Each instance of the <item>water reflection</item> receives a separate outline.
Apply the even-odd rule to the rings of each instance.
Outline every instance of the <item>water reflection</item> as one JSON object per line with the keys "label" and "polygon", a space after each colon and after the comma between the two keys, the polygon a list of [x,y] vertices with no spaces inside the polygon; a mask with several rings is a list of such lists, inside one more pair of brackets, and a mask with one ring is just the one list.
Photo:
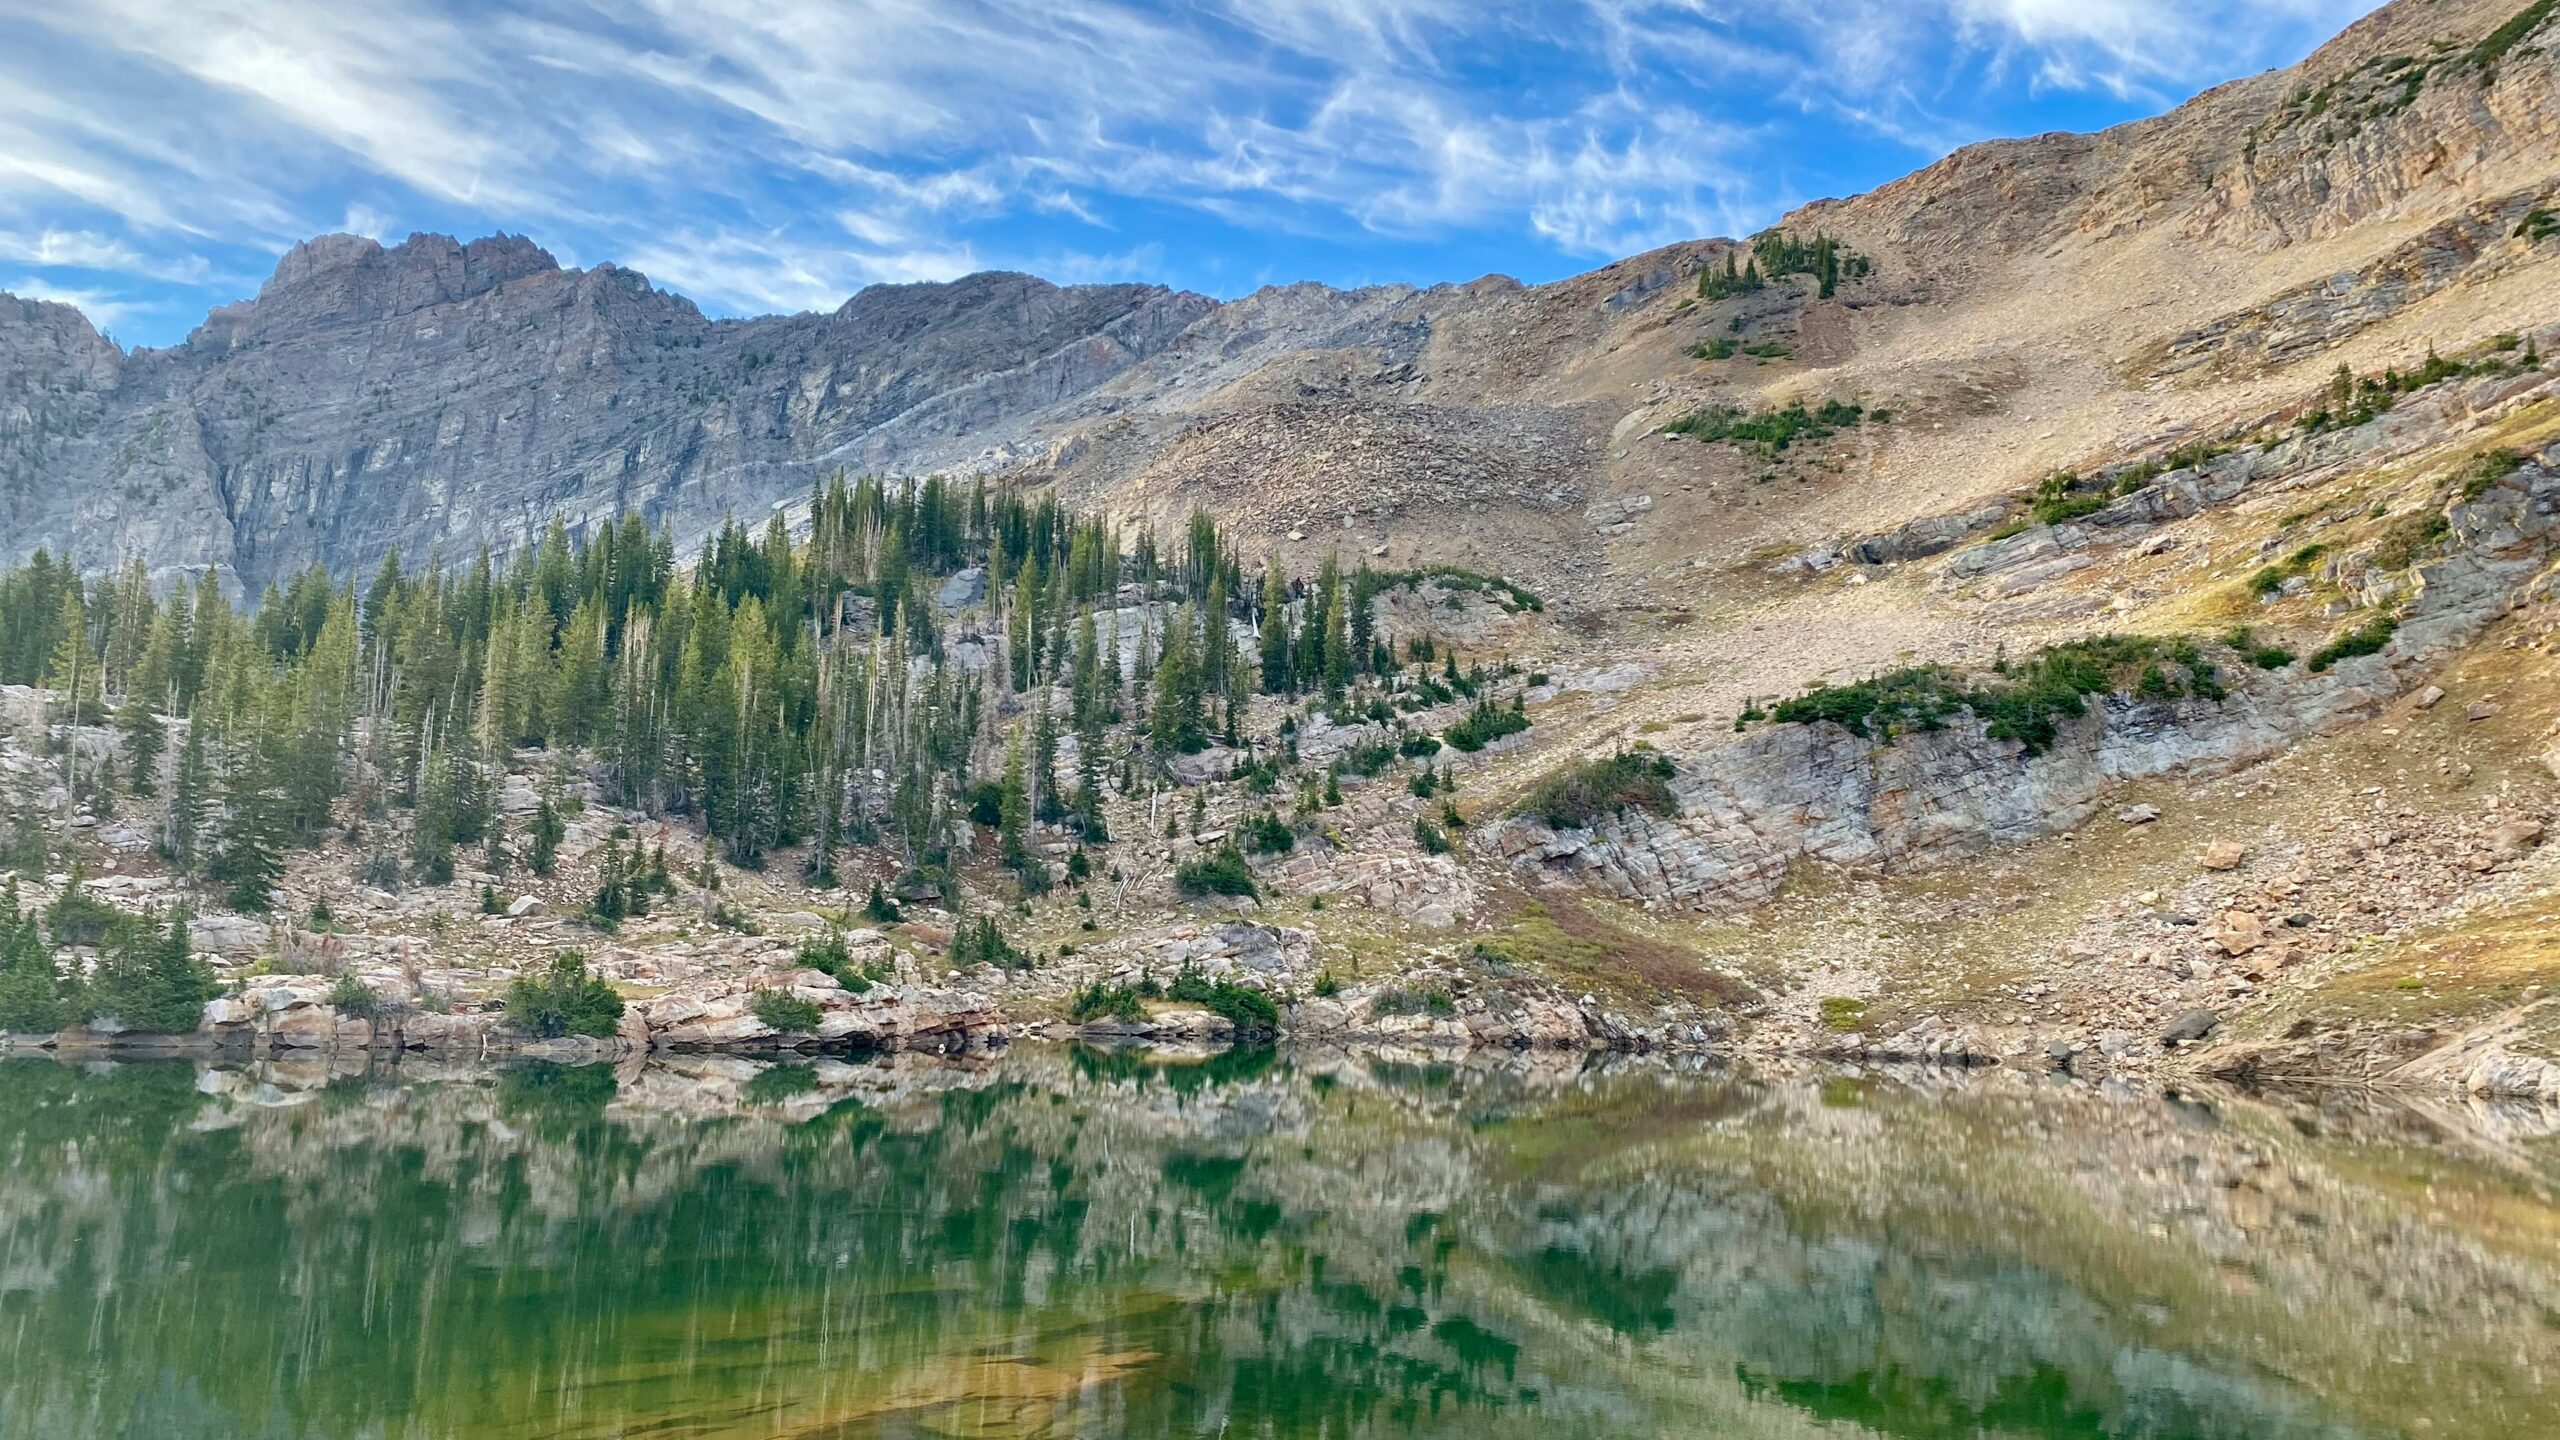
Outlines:
{"label": "water reflection", "polygon": [[962,1063],[923,1059],[359,1073],[0,1063],[0,1437],[622,1437],[1611,1435],[2140,1437],[2144,1440],[2560,1434],[2560,1405],[2541,1383],[2560,1356],[2560,1235],[2547,1142],[2402,1110],[2205,1097],[2161,1101],[1991,1076],[1938,1095],[1871,1079],[1768,1083],[1642,1068],[1393,1062],[1372,1057],[1068,1050]]}

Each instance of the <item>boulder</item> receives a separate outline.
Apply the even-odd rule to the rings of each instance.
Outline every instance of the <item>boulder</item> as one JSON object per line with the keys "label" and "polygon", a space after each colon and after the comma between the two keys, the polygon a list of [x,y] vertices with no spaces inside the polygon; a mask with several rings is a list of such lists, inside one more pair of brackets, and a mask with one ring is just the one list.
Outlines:
{"label": "boulder", "polygon": [[189,921],[190,942],[195,949],[229,956],[255,954],[264,949],[273,937],[271,927],[265,922],[246,916],[216,913],[196,917]]}
{"label": "boulder", "polygon": [[2506,821],[2496,826],[2488,833],[2487,842],[2494,852],[2502,857],[2513,858],[2521,855],[2541,844],[2545,834],[2545,826],[2540,820],[2527,817]]}
{"label": "boulder", "polygon": [[2221,1016],[2212,1009],[2199,1007],[2185,1012],[2172,1021],[2160,1036],[2163,1047],[2172,1048],[2199,1042],[2211,1035],[2219,1026]]}
{"label": "boulder", "polygon": [[2248,856],[2248,847],[2242,842],[2224,840],[2212,842],[2206,849],[2202,861],[2204,868],[2215,871],[2228,871],[2238,868]]}

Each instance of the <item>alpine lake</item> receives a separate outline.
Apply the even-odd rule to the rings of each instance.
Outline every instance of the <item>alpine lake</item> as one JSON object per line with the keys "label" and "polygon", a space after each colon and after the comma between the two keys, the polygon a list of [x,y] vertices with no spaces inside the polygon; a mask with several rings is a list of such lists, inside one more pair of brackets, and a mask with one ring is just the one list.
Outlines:
{"label": "alpine lake", "polygon": [[1247,1050],[1182,1054],[1042,1046],[962,1058],[910,1055],[778,1065],[715,1057],[597,1067],[0,1062],[0,1436],[8,1440],[611,1440],[1096,1436],[1630,1436],[2269,1440],[2560,1437],[2560,1117],[2341,1094],[2164,1093],[2023,1075],[1750,1074],[1666,1061]]}

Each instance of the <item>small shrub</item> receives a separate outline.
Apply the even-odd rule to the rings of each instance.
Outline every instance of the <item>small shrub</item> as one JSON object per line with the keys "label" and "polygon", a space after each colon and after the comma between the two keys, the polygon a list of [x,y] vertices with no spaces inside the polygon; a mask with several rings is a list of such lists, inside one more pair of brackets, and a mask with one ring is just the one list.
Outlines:
{"label": "small shrub", "polygon": [[2476,457],[2458,476],[2460,497],[2466,502],[2478,499],[2521,464],[2521,457],[2513,450],[2493,450]]}
{"label": "small shrub", "polygon": [[1187,964],[1167,988],[1169,999],[1200,1005],[1228,1019],[1241,1032],[1266,1033],[1276,1028],[1278,1017],[1277,1004],[1266,994],[1231,981],[1211,979]]}
{"label": "small shrub", "polygon": [[1586,828],[1600,820],[1632,809],[1659,816],[1675,814],[1678,806],[1669,784],[1676,771],[1669,758],[1641,747],[1605,758],[1571,762],[1541,780],[1522,801],[1514,813],[1536,816],[1555,829]]}
{"label": "small shrub", "polygon": [[1032,958],[1011,945],[1003,935],[993,916],[980,916],[973,920],[964,918],[956,928],[949,955],[954,966],[985,964],[1008,970],[1028,969]]}
{"label": "small shrub", "polygon": [[2409,568],[2426,556],[2450,531],[2450,521],[2442,511],[2431,507],[2394,525],[2380,538],[2371,554],[2371,563],[2382,570],[2397,570]]}
{"label": "small shrub", "polygon": [[1125,985],[1107,986],[1099,982],[1092,982],[1080,988],[1071,999],[1070,1016],[1079,1023],[1106,1018],[1132,1023],[1142,1020],[1145,1014],[1142,998],[1135,987]]}
{"label": "small shrub", "polygon": [[1331,998],[1340,994],[1343,988],[1342,980],[1332,972],[1328,970],[1319,974],[1312,987],[1314,995],[1320,998]]}
{"label": "small shrub", "polygon": [[1273,811],[1263,811],[1249,818],[1243,826],[1246,847],[1254,854],[1285,854],[1294,849],[1296,842],[1295,832]]}
{"label": "small shrub", "polygon": [[1466,717],[1443,732],[1442,739],[1450,746],[1464,752],[1477,752],[1493,741],[1529,729],[1531,723],[1517,699],[1508,708],[1489,700],[1479,702]]}
{"label": "small shrub", "polygon": [[344,1017],[369,1021],[377,1021],[386,1013],[387,1005],[382,995],[353,975],[343,975],[333,985],[327,1002]]}
{"label": "small shrub", "polygon": [[2361,625],[2342,632],[2310,657],[2309,668],[2315,673],[2324,672],[2340,660],[2379,653],[2396,633],[2396,620],[2388,614],[2378,615]]}
{"label": "small shrub", "polygon": [[783,989],[760,989],[751,998],[751,1011],[759,1021],[777,1032],[789,1034],[813,1031],[820,1022],[823,1012],[818,1005]]}
{"label": "small shrub", "polygon": [[554,957],[546,971],[517,978],[506,993],[505,1009],[518,1027],[541,1039],[572,1035],[607,1038],[615,1034],[624,1009],[624,1001],[608,982],[588,972],[583,954],[565,950]]}
{"label": "small shrub", "polygon": [[1221,847],[1209,857],[1184,864],[1177,869],[1174,885],[1179,894],[1194,898],[1211,895],[1236,896],[1259,898],[1259,891],[1243,856],[1231,843]]}
{"label": "small shrub", "polygon": [[1428,855],[1445,855],[1451,853],[1453,846],[1447,834],[1429,819],[1419,817],[1413,822],[1412,835],[1418,848]]}

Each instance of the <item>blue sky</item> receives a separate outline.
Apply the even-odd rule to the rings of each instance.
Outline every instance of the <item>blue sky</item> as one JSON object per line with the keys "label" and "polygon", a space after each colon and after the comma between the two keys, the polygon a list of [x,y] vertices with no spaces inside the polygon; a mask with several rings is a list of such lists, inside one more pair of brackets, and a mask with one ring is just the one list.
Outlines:
{"label": "blue sky", "polygon": [[570,264],[618,260],[722,315],[831,308],[861,286],[1006,267],[1066,281],[1146,279],[1231,297],[1270,282],[1458,281],[1495,271],[1543,281],[1675,239],[1752,232],[1802,200],[1869,189],[1976,138],[2105,125],[2161,110],[2209,84],[2294,61],[2367,8],[2360,0],[1326,0],[452,0],[0,0],[0,289],[72,301],[127,345],[178,341],[209,306],[252,294],[285,246],[321,231],[528,233]]}

